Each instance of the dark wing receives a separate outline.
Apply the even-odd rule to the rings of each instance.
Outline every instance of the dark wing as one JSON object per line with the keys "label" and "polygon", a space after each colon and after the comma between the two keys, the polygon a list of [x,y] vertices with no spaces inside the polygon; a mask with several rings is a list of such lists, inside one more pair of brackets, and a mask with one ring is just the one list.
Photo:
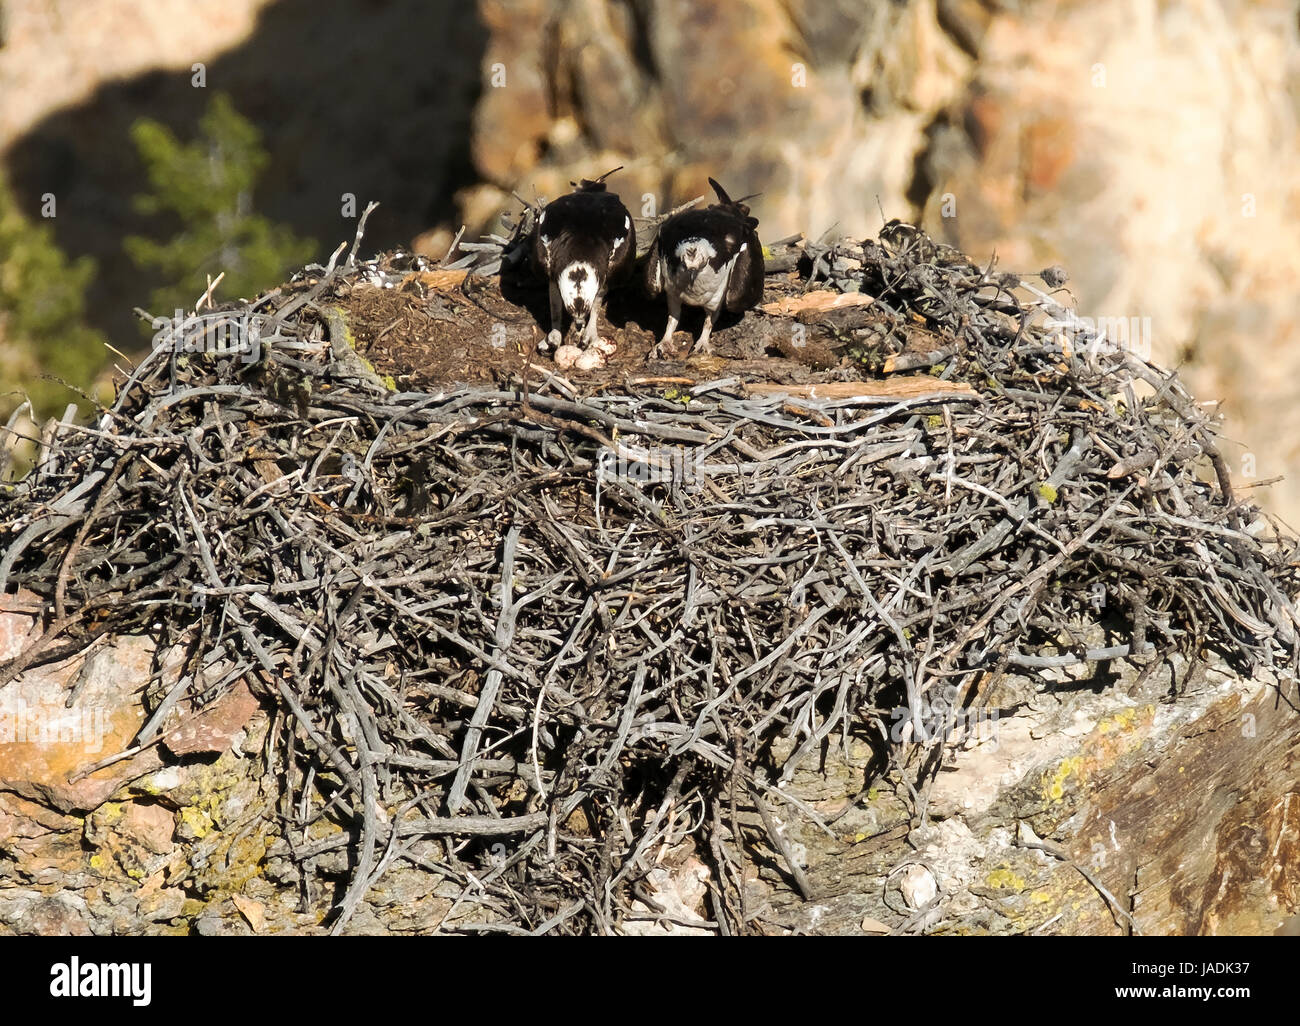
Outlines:
{"label": "dark wing", "polygon": [[736,258],[724,298],[725,309],[742,313],[762,299],[764,267],[761,245],[755,230],[758,223],[741,204],[733,203],[716,180],[708,179],[722,202],[701,210],[688,210],[668,219],[661,225],[647,260],[645,271],[646,292],[656,296],[664,287],[660,266],[659,253],[675,254],[682,242],[696,237],[705,240],[714,247],[715,253],[709,262],[717,270]]}
{"label": "dark wing", "polygon": [[742,312],[754,306],[762,299],[764,284],[764,263],[761,243],[753,227],[747,226],[744,236],[743,249],[738,253],[728,284],[724,302],[727,310],[733,312]]}
{"label": "dark wing", "polygon": [[635,250],[635,230],[629,213],[617,196],[604,191],[604,185],[595,188],[583,189],[558,198],[542,210],[534,236],[533,256],[535,264],[544,277],[549,277],[574,260],[586,261],[603,270],[605,280],[627,273]]}
{"label": "dark wing", "polygon": [[612,244],[607,271],[607,281],[618,282],[627,278],[632,271],[635,257],[636,233],[630,214],[617,197],[612,196],[611,236]]}
{"label": "dark wing", "polygon": [[548,205],[538,216],[538,221],[533,230],[531,251],[532,263],[535,270],[538,275],[549,280],[552,272],[551,250],[557,240],[548,236],[548,243],[543,242],[544,226],[550,206]]}

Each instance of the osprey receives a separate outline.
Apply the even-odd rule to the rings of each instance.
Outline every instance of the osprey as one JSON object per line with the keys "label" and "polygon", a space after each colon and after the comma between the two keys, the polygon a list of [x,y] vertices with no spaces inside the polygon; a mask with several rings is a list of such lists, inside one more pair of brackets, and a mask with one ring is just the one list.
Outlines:
{"label": "osprey", "polygon": [[617,196],[606,191],[604,180],[619,167],[595,179],[573,183],[576,191],[550,202],[540,213],[534,233],[532,251],[535,267],[549,282],[551,328],[547,341],[557,348],[557,363],[563,338],[563,310],[567,310],[575,324],[584,325],[583,338],[587,353],[568,353],[567,366],[576,362],[580,369],[603,366],[605,354],[613,351],[613,345],[598,337],[598,320],[607,286],[629,273],[635,256],[635,235],[630,214]]}
{"label": "osprey", "polygon": [[652,358],[662,358],[681,317],[682,303],[703,308],[708,312],[697,344],[691,348],[710,354],[709,336],[723,309],[739,313],[753,306],[762,298],[764,267],[761,244],[755,230],[758,224],[742,201],[732,201],[714,178],[707,179],[720,201],[702,210],[687,210],[664,221],[646,262],[645,286],[651,296],[666,292],[669,316],[664,336],[650,354]]}

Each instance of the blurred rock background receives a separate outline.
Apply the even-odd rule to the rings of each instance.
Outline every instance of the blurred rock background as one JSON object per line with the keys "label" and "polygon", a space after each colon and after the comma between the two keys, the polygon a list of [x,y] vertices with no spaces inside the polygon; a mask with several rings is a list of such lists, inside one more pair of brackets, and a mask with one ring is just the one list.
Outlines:
{"label": "blurred rock background", "polygon": [[[121,349],[142,344],[130,311],[162,284],[123,257],[122,237],[160,230],[131,205],[145,184],[129,129],[146,116],[186,138],[218,88],[259,128],[270,162],[252,200],[259,212],[329,251],[356,229],[345,196],[384,203],[370,225],[366,249],[408,244],[438,256],[460,224],[484,231],[520,196],[555,196],[573,179],[626,165],[611,181],[635,212],[649,212],[704,192],[710,173],[736,194],[761,191],[753,205],[766,239],[799,232],[874,235],[885,218],[902,217],[1002,269],[1028,273],[1060,262],[1081,316],[1138,319],[1137,343],[1184,372],[1203,401],[1223,400],[1238,485],[1287,474],[1258,497],[1300,524],[1300,176],[1300,20],[1295,3],[1278,0],[917,0],[911,3],[828,0],[233,0],[217,6],[176,0],[0,0],[0,177],[9,181],[19,213],[38,224],[44,194],[59,198],[52,236],[68,257],[96,260],[84,318]],[[0,308],[0,392],[31,371],[4,336],[5,311]],[[193,88],[194,64],[203,63],[207,88]]]}

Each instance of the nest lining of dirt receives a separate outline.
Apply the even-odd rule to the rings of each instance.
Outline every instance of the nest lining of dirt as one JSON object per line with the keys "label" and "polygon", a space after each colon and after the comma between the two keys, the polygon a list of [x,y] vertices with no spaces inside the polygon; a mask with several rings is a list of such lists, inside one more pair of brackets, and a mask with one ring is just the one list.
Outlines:
{"label": "nest lining of dirt", "polygon": [[[332,928],[342,930],[371,886],[399,861],[465,887],[443,929],[540,933],[614,932],[644,894],[637,883],[666,848],[688,846],[712,869],[706,922],[724,933],[759,929],[742,878],[751,859],[774,857],[797,888],[807,884],[773,814],[816,815],[785,789],[796,767],[860,736],[909,782],[924,780],[961,710],[985,701],[1006,670],[1129,658],[1147,668],[1214,649],[1240,671],[1291,675],[1300,655],[1298,542],[1232,492],[1212,426],[1174,376],[1083,333],[1064,346],[1043,325],[1064,312],[1040,290],[984,270],[897,223],[876,240],[827,247],[795,242],[769,281],[769,297],[856,289],[877,298],[869,307],[809,318],[817,361],[778,356],[795,320],[756,312],[729,329],[739,358],[650,367],[635,363],[635,339],[655,337],[632,310],[616,328],[624,361],[587,379],[560,377],[529,345],[536,333],[510,289],[391,256],[306,271],[280,291],[219,313],[263,318],[257,358],[158,349],[137,367],[93,427],[49,432],[37,469],[0,498],[0,587],[26,586],[50,602],[42,636],[0,676],[77,652],[105,632],[149,632],[190,652],[187,675],[154,702],[141,744],[182,696],[213,697],[242,676],[282,713],[272,737],[284,767],[279,848],[312,880],[337,888]],[[474,360],[498,354],[480,382],[410,388],[426,358],[387,367],[358,358],[382,339],[377,295],[428,337],[431,323],[474,346],[511,318]]]}

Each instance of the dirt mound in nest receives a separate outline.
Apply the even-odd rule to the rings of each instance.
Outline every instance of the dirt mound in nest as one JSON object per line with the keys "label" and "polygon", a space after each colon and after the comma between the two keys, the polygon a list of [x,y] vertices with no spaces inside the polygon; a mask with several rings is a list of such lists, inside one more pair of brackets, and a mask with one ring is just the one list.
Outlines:
{"label": "dirt mound in nest", "polygon": [[[860,294],[861,303],[829,305],[844,294],[821,285],[810,292],[810,279],[794,268],[767,277],[763,305],[743,316],[727,315],[713,335],[716,356],[699,355],[679,360],[647,360],[667,321],[663,302],[646,300],[634,286],[611,292],[600,333],[617,347],[602,370],[565,372],[576,388],[585,392],[620,383],[645,384],[660,380],[689,383],[726,373],[746,379],[798,383],[859,377],[868,353],[931,352],[943,344],[920,323],[898,325],[898,318]],[[330,297],[344,312],[356,351],[400,390],[510,380],[521,372],[526,361],[554,370],[548,353],[537,350],[549,321],[546,286],[523,270],[484,278],[467,270],[419,269],[421,262],[390,254],[372,262],[373,274],[341,280]],[[682,355],[700,328],[702,312],[690,307],[675,339]],[[309,276],[294,287],[309,290],[315,283]]]}
{"label": "dirt mound in nest", "polygon": [[258,329],[245,351],[188,352],[183,340],[143,361],[92,431],[52,433],[39,469],[3,495],[0,590],[18,582],[55,610],[42,638],[0,671],[2,679],[109,632],[153,631],[164,649],[183,648],[193,672],[152,704],[212,701],[241,679],[283,714],[271,738],[289,800],[267,802],[280,837],[271,854],[337,886],[332,928],[341,930],[394,860],[464,887],[442,928],[544,932],[621,931],[658,856],[671,846],[709,877],[700,924],[733,932],[763,929],[743,883],[762,845],[807,898],[807,880],[777,818],[816,814],[788,790],[792,776],[835,744],[863,743],[911,794],[918,823],[941,748],[965,710],[997,704],[1009,670],[1131,660],[1144,675],[1175,654],[1188,666],[1209,649],[1240,669],[1290,673],[1300,652],[1297,542],[1233,494],[1211,425],[1174,377],[1081,331],[1065,337],[1045,325],[1066,313],[1032,284],[989,274],[907,226],[891,225],[880,240],[775,253],[766,309],[725,327],[718,342],[740,358],[646,365],[655,312],[612,307],[620,354],[602,374],[564,377],[534,351],[536,297],[392,258],[310,271],[252,305],[203,315]]}

